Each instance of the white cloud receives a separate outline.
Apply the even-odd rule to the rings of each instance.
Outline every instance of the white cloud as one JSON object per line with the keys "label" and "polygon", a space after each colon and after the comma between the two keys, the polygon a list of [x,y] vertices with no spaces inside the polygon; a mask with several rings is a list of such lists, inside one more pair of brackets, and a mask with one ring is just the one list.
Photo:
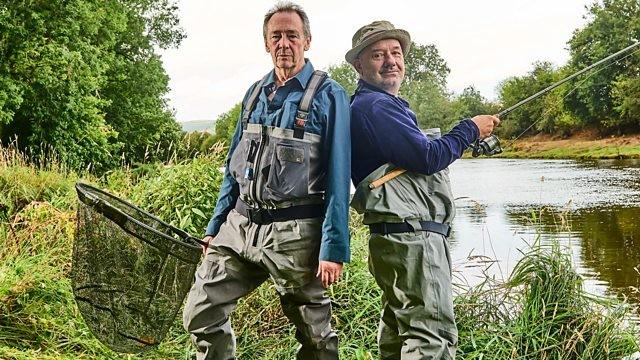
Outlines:
{"label": "white cloud", "polygon": [[[307,54],[316,68],[326,68],[343,60],[344,54],[351,46],[351,37],[357,28],[374,20],[385,19],[410,32],[414,41],[421,44],[435,44],[450,68],[449,89],[458,92],[472,83],[485,97],[495,98],[495,88],[499,82],[510,76],[523,74],[531,70],[533,62],[544,60],[560,65],[568,60],[566,45],[573,31],[584,24],[585,6],[593,1],[579,0],[536,0],[435,1],[327,0],[323,1],[299,0],[310,18],[313,37],[311,49]],[[242,0],[219,2],[200,0],[179,0],[181,23],[188,36],[179,49],[164,51],[162,57],[171,80],[170,105],[176,109],[178,121],[211,119],[228,110],[241,99],[249,85],[271,69],[271,62],[262,42],[262,20],[264,13],[275,3],[271,1]]]}

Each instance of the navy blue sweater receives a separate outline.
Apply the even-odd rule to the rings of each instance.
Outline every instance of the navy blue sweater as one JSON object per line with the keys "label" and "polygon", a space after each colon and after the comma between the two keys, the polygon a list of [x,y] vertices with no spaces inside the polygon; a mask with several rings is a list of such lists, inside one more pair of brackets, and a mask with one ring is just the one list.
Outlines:
{"label": "navy blue sweater", "polygon": [[405,100],[390,94],[360,79],[351,104],[351,132],[352,164],[351,179],[356,186],[368,175],[383,164],[390,163],[410,171],[429,175],[444,169],[461,156],[463,152],[479,135],[478,127],[469,119],[462,120],[448,133],[436,140],[429,140],[418,127],[416,116]]}

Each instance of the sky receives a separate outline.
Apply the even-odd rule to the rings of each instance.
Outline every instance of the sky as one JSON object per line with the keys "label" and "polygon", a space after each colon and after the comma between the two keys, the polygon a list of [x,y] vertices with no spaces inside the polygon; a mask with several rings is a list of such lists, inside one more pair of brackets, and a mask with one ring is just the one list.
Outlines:
{"label": "sky", "polygon": [[[521,76],[532,70],[535,61],[549,61],[557,65],[564,65],[569,57],[566,44],[575,30],[584,26],[587,7],[595,0],[442,0],[438,1],[378,0],[297,0],[310,17],[312,37],[311,47],[305,56],[310,59],[316,69],[325,69],[344,60],[344,55],[351,47],[351,37],[358,28],[375,20],[390,20],[396,27],[408,30],[414,42],[424,45],[434,44],[451,71],[448,80],[448,89],[457,94],[471,84],[487,98],[493,100],[497,97],[496,89],[501,81],[511,76]],[[178,121],[214,119],[240,101],[249,86],[273,68],[269,54],[265,50],[262,35],[263,15],[276,3],[272,0],[239,0],[225,1],[203,0],[178,0],[180,23],[187,36],[179,48],[160,51],[170,82],[169,105],[175,110]]]}

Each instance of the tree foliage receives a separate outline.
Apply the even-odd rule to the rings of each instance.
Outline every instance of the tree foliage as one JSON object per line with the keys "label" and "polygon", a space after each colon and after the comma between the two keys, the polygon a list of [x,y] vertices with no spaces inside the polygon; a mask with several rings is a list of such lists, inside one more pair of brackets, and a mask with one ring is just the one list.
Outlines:
{"label": "tree foliage", "polygon": [[213,137],[210,142],[213,144],[217,142],[222,142],[226,145],[229,145],[232,137],[234,134],[238,123],[240,119],[240,115],[242,108],[242,104],[238,103],[232,108],[227,112],[222,114],[216,119],[214,127],[214,133]]}
{"label": "tree foliage", "polygon": [[423,129],[432,128],[439,128],[444,131],[449,129],[454,122],[451,104],[448,93],[428,79],[411,82],[403,86],[401,94],[409,103],[418,120],[418,126]]}
{"label": "tree foliage", "polygon": [[422,45],[412,42],[411,48],[405,59],[405,78],[400,89],[400,95],[406,99],[417,116],[419,127],[424,129],[429,128],[440,128],[447,131],[456,121],[453,117],[453,109],[451,105],[450,96],[446,88],[447,80],[450,70],[445,61],[440,55],[435,45]]}
{"label": "tree foliage", "polygon": [[470,85],[462,91],[463,92],[452,100],[452,107],[453,119],[458,119],[469,118],[481,114],[494,114],[499,111],[498,106],[488,100],[472,85]]}
{"label": "tree foliage", "polygon": [[630,78],[621,77],[620,80],[616,81],[612,90],[613,101],[614,99],[615,109],[620,115],[620,121],[623,126],[628,125],[633,125],[637,126],[640,121],[640,77]]}
{"label": "tree foliage", "polygon": [[[637,87],[631,86],[640,76],[640,55],[636,52],[604,65],[587,76],[576,90],[567,98],[570,112],[579,118],[586,124],[597,127],[621,130],[625,128],[640,129],[640,117],[632,115],[629,108],[640,96]],[[588,66],[640,40],[640,3],[636,0],[605,0],[594,4],[589,8],[588,23],[583,28],[576,31],[569,43],[571,54],[570,66],[575,70]]]}
{"label": "tree foliage", "polygon": [[447,80],[450,70],[445,61],[440,55],[434,44],[422,45],[412,42],[410,50],[405,59],[405,78],[403,83],[405,89],[411,87],[412,83],[417,82],[424,82],[436,85],[444,92],[446,90]]}
{"label": "tree foliage", "polygon": [[[553,128],[553,120],[548,117],[557,114],[556,109],[562,106],[562,99],[557,97],[558,92],[552,92],[539,99],[530,102],[512,111],[501,125],[500,132],[501,135],[511,137],[519,136],[530,128],[537,129],[534,124],[539,124],[545,119],[543,123],[549,128]],[[519,77],[512,77],[504,81],[500,87],[500,97],[502,104],[506,107],[511,106],[549,86],[558,80],[561,74],[550,62],[535,62],[533,70],[526,75]]]}
{"label": "tree foliage", "polygon": [[[588,72],[509,114],[498,130],[503,135],[515,137],[532,125],[533,131],[565,135],[586,127],[597,129],[604,133],[614,131],[623,132],[627,131],[636,132],[640,130],[640,114],[639,110],[640,86],[640,48],[635,51],[625,54]],[[558,81],[640,40],[640,3],[636,0],[606,0],[601,2],[596,2],[588,8],[587,21],[585,26],[576,30],[568,43],[571,57],[567,65],[556,68],[545,62],[535,62],[532,71],[523,77],[512,77],[503,81],[500,92],[500,102],[505,106],[509,106],[531,95],[554,82]]]}
{"label": "tree foliage", "polygon": [[356,89],[359,76],[351,64],[344,61],[337,65],[333,65],[329,67],[328,72],[331,78],[340,84],[345,90],[348,96],[354,95]]}
{"label": "tree foliage", "polygon": [[0,7],[0,128],[0,140],[5,143],[16,139],[20,148],[36,153],[52,149],[63,162],[74,168],[91,168],[97,171],[103,171],[120,163],[122,154],[131,161],[143,159],[147,146],[178,139],[178,127],[163,98],[168,90],[168,79],[154,50],[154,46],[162,47],[177,46],[184,35],[177,27],[176,7],[167,0],[72,0],[22,1],[5,2]]}

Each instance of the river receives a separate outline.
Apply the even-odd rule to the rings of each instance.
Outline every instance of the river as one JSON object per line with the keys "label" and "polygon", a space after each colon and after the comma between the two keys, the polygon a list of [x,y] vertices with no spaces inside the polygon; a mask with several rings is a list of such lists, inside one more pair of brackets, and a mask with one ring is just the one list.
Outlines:
{"label": "river", "polygon": [[[483,277],[483,272],[496,277],[507,277],[521,256],[520,250],[524,250],[537,239],[544,243],[557,240],[566,251],[570,252],[575,267],[585,280],[585,289],[595,294],[628,298],[630,302],[640,305],[640,160],[612,160],[590,161],[557,160],[467,159],[462,159],[449,166],[452,186],[457,206],[457,215],[454,221],[451,242],[451,252],[456,282],[470,285],[477,284]],[[495,262],[481,262],[490,258]]]}

